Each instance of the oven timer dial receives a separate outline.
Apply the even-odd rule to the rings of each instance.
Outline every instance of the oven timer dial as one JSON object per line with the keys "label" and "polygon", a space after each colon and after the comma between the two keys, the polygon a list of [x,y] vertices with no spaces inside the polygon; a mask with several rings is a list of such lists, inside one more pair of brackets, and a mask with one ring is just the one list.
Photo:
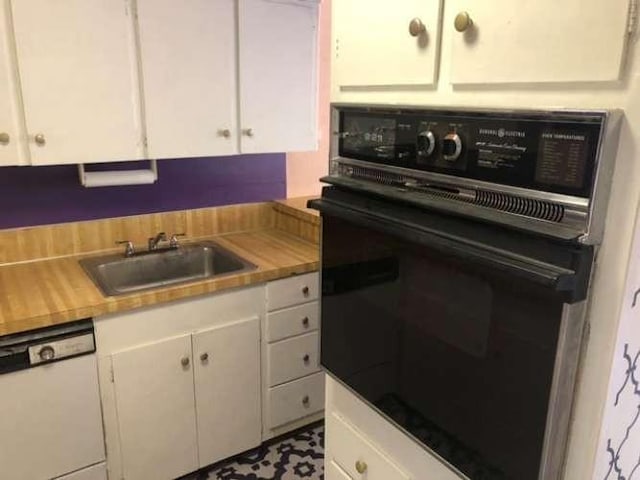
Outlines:
{"label": "oven timer dial", "polygon": [[443,157],[446,161],[453,162],[457,160],[461,155],[463,146],[461,137],[455,132],[449,132],[443,139],[443,145],[442,147]]}
{"label": "oven timer dial", "polygon": [[418,154],[422,157],[428,157],[432,155],[435,149],[436,145],[436,139],[434,133],[430,130],[425,130],[418,134],[417,144]]}

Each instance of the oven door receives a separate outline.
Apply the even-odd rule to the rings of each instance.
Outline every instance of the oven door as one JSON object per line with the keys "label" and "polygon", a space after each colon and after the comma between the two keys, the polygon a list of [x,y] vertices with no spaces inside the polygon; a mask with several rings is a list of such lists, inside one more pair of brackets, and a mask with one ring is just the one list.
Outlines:
{"label": "oven door", "polygon": [[584,298],[592,261],[592,250],[547,240],[358,195],[331,187],[324,190],[323,198],[310,203],[322,213],[322,292],[321,363],[330,375],[341,381],[425,446],[470,479],[532,480],[556,478],[562,456],[575,371],[583,316],[571,314]]}

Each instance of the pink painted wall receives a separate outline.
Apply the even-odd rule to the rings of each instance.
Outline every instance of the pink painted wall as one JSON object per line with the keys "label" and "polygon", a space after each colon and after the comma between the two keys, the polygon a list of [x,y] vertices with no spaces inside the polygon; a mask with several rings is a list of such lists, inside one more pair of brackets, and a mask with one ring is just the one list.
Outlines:
{"label": "pink painted wall", "polygon": [[319,150],[314,152],[300,152],[287,154],[287,198],[320,194],[321,185],[318,179],[327,173],[328,165],[330,112],[329,113],[330,95],[330,76],[331,34],[330,30],[331,16],[331,0],[322,0],[320,5],[319,22],[319,72],[318,112],[319,116],[318,127]]}

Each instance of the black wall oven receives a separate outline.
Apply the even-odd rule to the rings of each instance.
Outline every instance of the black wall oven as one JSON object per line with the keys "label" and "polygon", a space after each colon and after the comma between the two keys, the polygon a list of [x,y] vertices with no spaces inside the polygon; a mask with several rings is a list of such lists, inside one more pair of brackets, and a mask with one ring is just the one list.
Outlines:
{"label": "black wall oven", "polygon": [[[580,228],[578,223],[545,225],[541,232],[534,232],[536,222],[550,223],[543,208],[524,229],[525,213],[495,208],[495,221],[488,220],[489,208],[470,201],[466,179],[458,189],[454,182],[461,171],[457,167],[452,178],[442,182],[442,167],[419,186],[410,180],[411,172],[390,162],[380,165],[351,163],[343,141],[334,144],[333,160],[347,161],[334,169],[320,199],[310,202],[322,214],[322,296],[321,361],[325,370],[462,475],[472,480],[548,480],[560,478],[584,322],[584,311],[595,249],[586,239],[593,219],[586,220],[581,241],[567,231]],[[405,134],[411,121],[397,121],[417,113],[404,111],[392,126],[385,110],[383,126],[375,126],[380,114],[375,110],[357,113],[359,118],[373,116],[363,123],[367,132],[381,132],[385,156],[391,151],[412,151],[405,139],[400,150],[394,142],[398,132],[387,131],[394,126]],[[599,150],[600,127],[591,125],[591,153],[581,153],[583,183],[571,186],[590,210],[597,171],[595,156]],[[533,200],[514,194],[510,184],[503,198],[513,195],[514,205],[535,211]],[[338,109],[338,137],[344,141],[345,111]],[[557,131],[559,127],[547,120],[535,131]],[[499,119],[490,118],[491,130],[499,131]],[[468,166],[479,160],[468,148]],[[509,214],[524,217],[509,225]],[[405,177],[404,185],[394,183],[400,175]],[[546,201],[550,203],[559,196],[557,190]],[[528,145],[540,145],[535,139],[527,138]],[[440,143],[441,156],[449,150]],[[419,151],[421,138],[416,140],[415,151]],[[462,192],[467,200],[454,197]],[[562,153],[573,147],[564,145]]]}

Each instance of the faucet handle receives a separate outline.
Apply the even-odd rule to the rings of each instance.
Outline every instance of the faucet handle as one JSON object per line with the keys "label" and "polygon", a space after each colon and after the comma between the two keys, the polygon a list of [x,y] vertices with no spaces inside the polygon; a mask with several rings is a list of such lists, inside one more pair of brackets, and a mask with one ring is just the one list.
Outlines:
{"label": "faucet handle", "polygon": [[171,235],[169,242],[169,246],[172,248],[178,248],[179,244],[178,237],[186,237],[186,233],[175,233]]}
{"label": "faucet handle", "polygon": [[115,243],[118,245],[126,245],[125,250],[125,257],[130,257],[134,255],[135,253],[135,249],[132,241],[126,240],[122,240],[124,241],[116,241]]}

